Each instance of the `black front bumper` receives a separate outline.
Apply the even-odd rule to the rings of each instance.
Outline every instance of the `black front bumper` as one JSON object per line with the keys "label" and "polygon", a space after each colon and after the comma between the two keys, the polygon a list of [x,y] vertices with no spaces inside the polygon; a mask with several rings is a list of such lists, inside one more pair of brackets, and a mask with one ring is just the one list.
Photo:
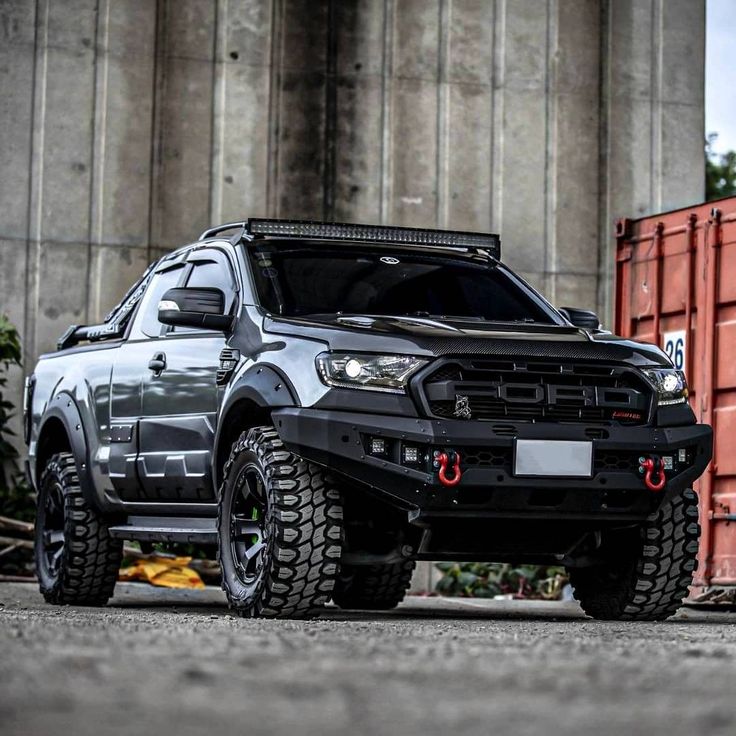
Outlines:
{"label": "black front bumper", "polygon": [[[668,495],[690,487],[706,468],[712,454],[712,430],[707,424],[665,428],[632,426],[513,422],[494,423],[473,421],[427,419],[302,408],[289,408],[273,411],[273,418],[280,436],[289,449],[302,457],[331,468],[362,486],[375,490],[394,504],[409,511],[412,519],[443,517],[545,518],[616,520],[644,519]],[[513,453],[516,439],[566,440],[592,441],[594,460],[593,476],[588,478],[515,477],[513,473]],[[641,455],[675,456],[675,468],[666,472],[667,483],[663,492],[648,491],[638,468]],[[462,480],[455,487],[441,485],[432,462],[434,450],[454,450],[461,453]],[[408,447],[418,447],[418,462],[405,462],[404,450]],[[373,439],[383,439],[384,453],[371,453]],[[685,461],[680,462],[678,450],[684,450]]]}

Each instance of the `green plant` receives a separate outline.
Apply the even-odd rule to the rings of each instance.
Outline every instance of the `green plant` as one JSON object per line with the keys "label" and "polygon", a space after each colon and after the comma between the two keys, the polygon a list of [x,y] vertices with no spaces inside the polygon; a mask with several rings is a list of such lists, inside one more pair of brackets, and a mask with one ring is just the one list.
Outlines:
{"label": "green plant", "polygon": [[710,133],[707,138],[705,147],[706,153],[706,201],[736,194],[736,151],[728,151],[722,154],[718,154],[713,151],[713,146],[718,136],[716,133]]}
{"label": "green plant", "polygon": [[6,316],[0,313],[0,506],[3,510],[3,515],[10,516],[22,520],[33,520],[35,512],[33,502],[18,465],[18,453],[11,441],[14,433],[8,426],[15,409],[4,393],[7,383],[7,371],[12,365],[21,366],[21,346],[18,332]]}
{"label": "green plant", "polygon": [[551,600],[558,600],[567,581],[565,570],[559,567],[526,565],[517,566],[501,563],[456,563],[449,562],[436,564],[442,574],[435,590],[442,595],[451,596],[489,598],[497,596]]}

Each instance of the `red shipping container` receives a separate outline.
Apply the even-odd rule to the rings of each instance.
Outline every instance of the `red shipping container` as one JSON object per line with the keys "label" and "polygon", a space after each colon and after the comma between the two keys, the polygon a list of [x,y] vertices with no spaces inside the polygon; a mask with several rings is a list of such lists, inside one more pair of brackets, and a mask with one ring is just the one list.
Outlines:
{"label": "red shipping container", "polygon": [[690,388],[690,402],[698,421],[710,424],[714,430],[714,458],[696,486],[700,500],[702,534],[699,565],[695,580],[696,592],[712,587],[736,586],[736,197],[634,220],[620,220],[616,227],[616,333],[660,345],[670,356],[677,367],[685,370]]}

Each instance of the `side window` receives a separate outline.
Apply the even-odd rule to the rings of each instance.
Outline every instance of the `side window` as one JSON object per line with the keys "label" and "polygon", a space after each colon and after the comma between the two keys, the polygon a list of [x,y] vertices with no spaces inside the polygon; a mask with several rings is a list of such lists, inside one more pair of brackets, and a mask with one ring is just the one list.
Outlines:
{"label": "side window", "polygon": [[187,287],[212,287],[221,289],[225,296],[225,308],[227,312],[232,307],[232,303],[234,299],[235,285],[232,272],[228,264],[218,259],[218,261],[199,261],[194,262],[194,267],[190,276],[186,284]]}
{"label": "side window", "polygon": [[152,337],[159,337],[163,325],[158,321],[158,305],[164,293],[169,289],[177,286],[185,269],[183,264],[175,268],[155,274],[144,295],[132,326],[131,338]]}
{"label": "side window", "polygon": [[[225,312],[228,313],[232,308],[235,297],[236,286],[232,270],[226,258],[222,253],[214,251],[196,251],[196,260],[191,260],[192,270],[184,286],[189,287],[209,287],[221,289],[225,297]],[[189,332],[201,332],[203,328],[196,328],[177,326],[171,330],[178,334]]]}

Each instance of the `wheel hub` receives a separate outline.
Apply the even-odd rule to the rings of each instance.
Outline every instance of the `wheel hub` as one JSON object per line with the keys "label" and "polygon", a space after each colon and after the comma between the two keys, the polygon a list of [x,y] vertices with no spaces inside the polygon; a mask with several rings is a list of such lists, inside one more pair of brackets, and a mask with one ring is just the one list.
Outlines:
{"label": "wheel hub", "polygon": [[238,479],[230,510],[230,534],[232,555],[238,576],[245,586],[254,586],[260,577],[264,567],[264,557],[268,539],[266,524],[267,501],[265,479],[260,469],[254,463],[244,467]]}

